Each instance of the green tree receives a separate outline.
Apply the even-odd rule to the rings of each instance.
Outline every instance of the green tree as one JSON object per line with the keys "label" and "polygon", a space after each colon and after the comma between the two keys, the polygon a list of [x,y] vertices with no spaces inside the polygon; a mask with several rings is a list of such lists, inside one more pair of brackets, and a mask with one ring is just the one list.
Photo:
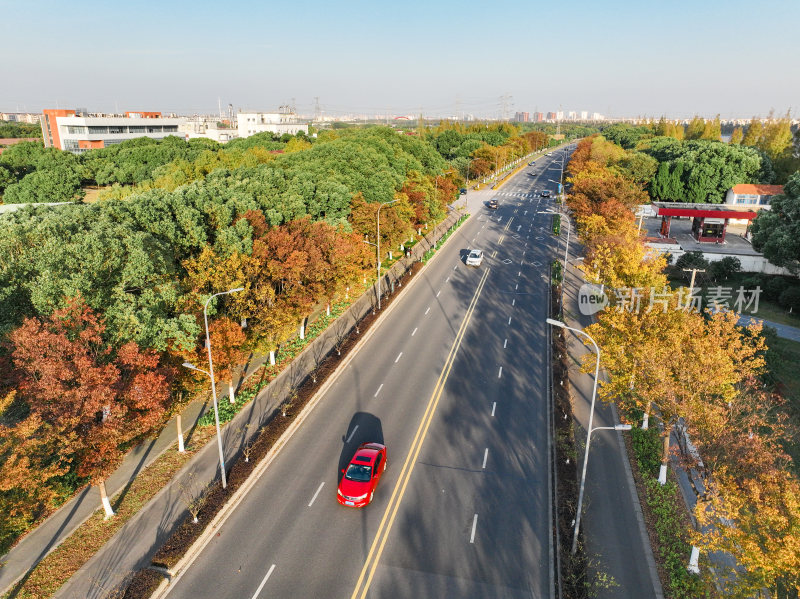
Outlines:
{"label": "green tree", "polygon": [[694,140],[701,139],[706,128],[706,120],[698,116],[694,116],[687,126],[685,133],[685,140]]}
{"label": "green tree", "polygon": [[18,183],[9,185],[5,190],[4,197],[4,202],[8,204],[23,203],[37,203],[66,202],[80,199],[85,195],[81,188],[81,179],[75,171],[64,166],[47,169],[40,169],[28,174]]}
{"label": "green tree", "polygon": [[754,116],[751,120],[745,132],[741,143],[745,146],[756,147],[759,145],[763,134],[764,127],[761,120]]}
{"label": "green tree", "polygon": [[778,266],[783,266],[795,273],[800,272],[800,172],[790,177],[788,181],[784,186],[784,195],[774,198],[771,203],[771,210],[761,210],[754,220],[752,225],[753,245],[756,250],[761,251],[770,262]]}
{"label": "green tree", "polygon": [[735,127],[731,135],[731,139],[730,139],[729,143],[735,145],[741,145],[743,141],[744,135],[741,127]]}

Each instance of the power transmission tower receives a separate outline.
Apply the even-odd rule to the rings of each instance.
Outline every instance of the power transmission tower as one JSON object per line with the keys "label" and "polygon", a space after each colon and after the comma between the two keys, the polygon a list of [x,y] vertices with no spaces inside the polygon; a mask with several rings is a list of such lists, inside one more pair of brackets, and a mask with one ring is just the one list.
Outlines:
{"label": "power transmission tower", "polygon": [[315,102],[314,113],[314,120],[318,122],[321,118],[321,109],[319,101],[319,97],[314,97]]}

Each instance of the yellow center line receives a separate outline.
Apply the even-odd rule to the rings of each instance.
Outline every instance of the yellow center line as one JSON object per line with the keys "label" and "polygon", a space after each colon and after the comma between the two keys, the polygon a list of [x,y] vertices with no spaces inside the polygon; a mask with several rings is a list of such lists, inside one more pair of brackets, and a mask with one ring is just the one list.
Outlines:
{"label": "yellow center line", "polygon": [[504,231],[508,231],[510,226],[514,219],[514,217],[511,217],[504,228]]}
{"label": "yellow center line", "polygon": [[364,599],[367,593],[386,543],[416,461],[427,433],[457,353],[478,300],[491,269],[487,268],[482,277],[465,315],[439,378],[437,382],[417,431],[384,515],[352,595],[351,599]]}
{"label": "yellow center line", "polygon": [[492,255],[492,258],[496,257],[497,253],[497,250],[495,250]]}
{"label": "yellow center line", "polygon": [[498,240],[498,245],[502,244],[503,238],[504,240],[504,235],[501,235],[499,239]]}

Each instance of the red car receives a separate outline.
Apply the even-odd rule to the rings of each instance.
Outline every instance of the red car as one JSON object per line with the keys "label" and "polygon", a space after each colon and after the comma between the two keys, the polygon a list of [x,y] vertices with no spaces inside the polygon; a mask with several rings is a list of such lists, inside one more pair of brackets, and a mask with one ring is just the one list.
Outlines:
{"label": "red car", "polygon": [[387,466],[387,452],[385,446],[377,443],[363,443],[359,447],[347,468],[342,470],[343,476],[339,484],[337,492],[337,499],[340,504],[352,507],[364,507],[372,501],[375,489]]}

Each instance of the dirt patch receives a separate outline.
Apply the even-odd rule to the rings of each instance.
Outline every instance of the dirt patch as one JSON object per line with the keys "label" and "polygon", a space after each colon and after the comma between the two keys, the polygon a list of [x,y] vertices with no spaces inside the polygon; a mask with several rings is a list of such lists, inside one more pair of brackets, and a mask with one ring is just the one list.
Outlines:
{"label": "dirt patch", "polygon": [[[258,464],[268,453],[280,436],[287,430],[295,416],[301,412],[328,377],[332,375],[365,333],[376,321],[379,315],[370,311],[354,325],[344,341],[339,347],[339,353],[334,349],[322,360],[314,378],[308,376],[299,387],[293,399],[281,409],[276,409],[256,436],[249,448],[249,458],[246,462],[244,457],[237,457],[229,471],[225,490],[218,481],[209,488],[197,513],[198,523],[194,523],[192,515],[188,515],[158,550],[151,561],[154,567],[169,568],[176,565],[231,496],[247,479]],[[136,573],[118,592],[126,599],[148,599],[158,583],[151,587],[154,575],[159,581],[164,577],[150,569],[143,569]],[[404,287],[424,266],[416,261],[399,280],[404,286],[397,286],[397,293],[382,297],[382,307],[391,305],[397,298]]]}

